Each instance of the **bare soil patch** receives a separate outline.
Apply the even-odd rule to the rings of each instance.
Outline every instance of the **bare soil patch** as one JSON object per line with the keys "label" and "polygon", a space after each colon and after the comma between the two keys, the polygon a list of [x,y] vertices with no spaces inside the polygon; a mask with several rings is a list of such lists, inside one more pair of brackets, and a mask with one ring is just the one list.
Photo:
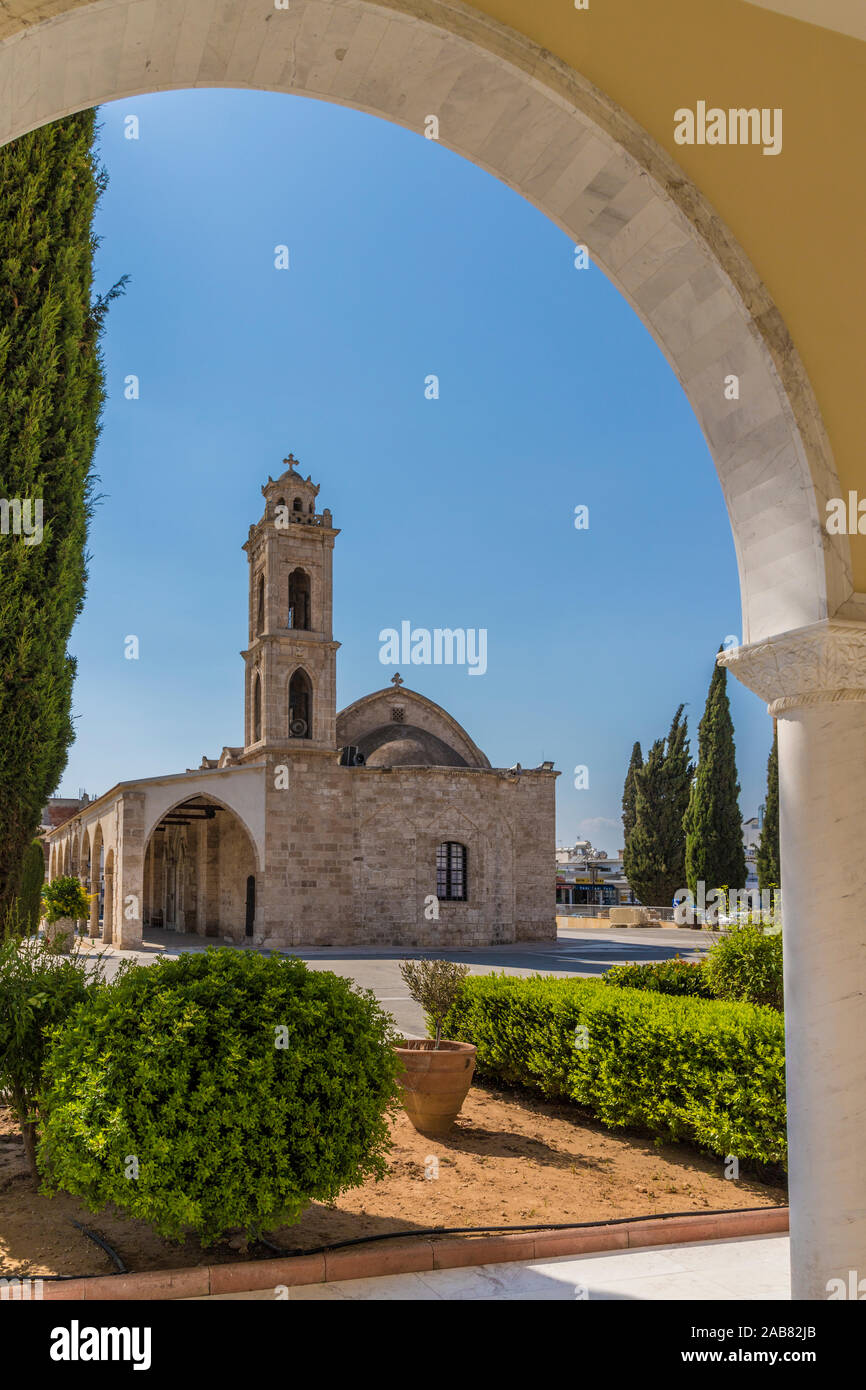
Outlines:
{"label": "bare soil patch", "polygon": [[[788,1199],[783,1185],[743,1173],[736,1182],[724,1179],[722,1159],[702,1154],[689,1145],[656,1145],[651,1137],[627,1131],[608,1131],[572,1106],[534,1098],[521,1092],[475,1083],[451,1133],[435,1138],[418,1134],[401,1111],[395,1119],[388,1177],[344,1193],[333,1206],[312,1203],[297,1225],[267,1234],[274,1243],[292,1251],[390,1231],[420,1231],[430,1227],[582,1222],[663,1213],[784,1205]],[[48,1199],[36,1190],[26,1174],[21,1138],[8,1113],[0,1109],[0,1275],[105,1274],[115,1269],[107,1255],[69,1222],[70,1216],[103,1236],[133,1272],[249,1259],[266,1253],[261,1245],[248,1247],[241,1237],[204,1249],[195,1238],[178,1245],[159,1237],[143,1222],[126,1219],[114,1206],[91,1214],[78,1199],[62,1194]]]}

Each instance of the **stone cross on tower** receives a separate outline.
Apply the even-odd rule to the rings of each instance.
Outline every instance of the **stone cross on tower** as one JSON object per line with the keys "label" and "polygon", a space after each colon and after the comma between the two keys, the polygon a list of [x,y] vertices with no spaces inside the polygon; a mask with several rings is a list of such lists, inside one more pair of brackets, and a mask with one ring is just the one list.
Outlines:
{"label": "stone cross on tower", "polygon": [[399,688],[403,683],[401,676],[397,672],[392,679],[391,682],[395,687]]}
{"label": "stone cross on tower", "polygon": [[283,458],[283,463],[288,466],[289,470],[294,471],[295,464],[299,462],[294,456],[291,451],[287,458]]}

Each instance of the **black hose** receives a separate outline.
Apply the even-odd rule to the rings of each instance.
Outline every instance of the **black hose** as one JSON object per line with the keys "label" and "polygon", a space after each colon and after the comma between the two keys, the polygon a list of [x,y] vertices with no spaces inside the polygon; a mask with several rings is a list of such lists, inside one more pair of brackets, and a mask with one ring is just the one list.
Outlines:
{"label": "black hose", "polygon": [[599,1226],[611,1226],[637,1221],[661,1220],[687,1216],[702,1216],[709,1217],[727,1214],[773,1210],[772,1205],[752,1208],[744,1208],[654,1213],[643,1216],[633,1216],[592,1221],[556,1223],[531,1223],[520,1225],[496,1225],[468,1227],[445,1227],[404,1230],[364,1236],[307,1249],[285,1250],[261,1236],[257,1237],[258,1242],[275,1252],[275,1257],[292,1257],[318,1254],[371,1242],[409,1236],[415,1237],[456,1234],[479,1234],[487,1232],[513,1232],[578,1229]]}
{"label": "black hose", "polygon": [[58,1282],[71,1280],[110,1277],[130,1273],[122,1259],[104,1239],[95,1232],[86,1227],[72,1218],[66,1218],[81,1232],[105,1251],[117,1268],[107,1276],[99,1274],[69,1275],[61,1274],[32,1276],[28,1275],[14,1275],[8,1274],[1,1276],[8,1279],[38,1279],[44,1282]]}
{"label": "black hose", "polygon": [[[372,1242],[399,1238],[459,1234],[482,1234],[492,1232],[514,1232],[579,1229],[600,1226],[612,1226],[638,1221],[664,1220],[676,1217],[699,1216],[711,1217],[719,1215],[774,1210],[772,1206],[659,1213],[591,1221],[556,1223],[530,1223],[519,1225],[485,1225],[469,1227],[438,1227],[389,1232],[363,1236],[305,1249],[287,1250],[274,1244],[261,1235],[255,1241],[275,1252],[264,1259],[294,1257],[319,1254]],[[109,1277],[129,1272],[116,1252],[99,1236],[71,1218],[67,1218],[79,1229],[103,1248],[117,1265],[117,1269]],[[100,1275],[54,1275],[34,1276],[45,1281],[58,1281],[107,1277]]]}
{"label": "black hose", "polygon": [[125,1274],[129,1272],[122,1259],[117,1253],[98,1233],[91,1230],[72,1218],[66,1218],[86,1236],[100,1246],[109,1256],[116,1267],[116,1273]]}

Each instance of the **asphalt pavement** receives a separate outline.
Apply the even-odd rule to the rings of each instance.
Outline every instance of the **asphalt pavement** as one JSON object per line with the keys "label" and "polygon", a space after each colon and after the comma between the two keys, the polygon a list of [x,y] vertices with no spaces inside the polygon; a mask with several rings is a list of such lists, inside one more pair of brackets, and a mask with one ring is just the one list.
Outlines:
{"label": "asphalt pavement", "polygon": [[[312,969],[328,970],[353,980],[360,987],[371,989],[406,1037],[425,1036],[424,1011],[409,997],[399,972],[399,962],[406,959],[441,958],[468,964],[471,974],[483,974],[495,971],[523,977],[540,974],[562,977],[597,977],[615,963],[668,960],[678,955],[687,960],[700,961],[713,940],[709,933],[685,928],[608,928],[560,926],[556,941],[516,943],[497,947],[433,949],[365,947],[290,947],[278,954],[300,958]],[[131,951],[106,948],[106,972],[111,978],[119,961],[131,958],[146,965],[158,958],[227,943],[186,934],[147,928],[141,950]]]}

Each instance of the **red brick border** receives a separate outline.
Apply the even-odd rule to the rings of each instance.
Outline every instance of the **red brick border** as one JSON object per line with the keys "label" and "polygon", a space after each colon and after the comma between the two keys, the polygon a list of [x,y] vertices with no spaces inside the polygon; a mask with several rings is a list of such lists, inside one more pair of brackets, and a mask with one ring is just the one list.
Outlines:
{"label": "red brick border", "polygon": [[617,1224],[576,1227],[563,1230],[492,1234],[488,1236],[406,1238],[404,1242],[348,1248],[312,1255],[44,1283],[43,1299],[53,1301],[177,1300],[342,1280],[522,1260],[532,1260],[663,1245],[782,1233],[788,1231],[788,1207],[768,1207],[755,1210],[719,1214],[703,1213],[652,1220],[638,1219]]}

